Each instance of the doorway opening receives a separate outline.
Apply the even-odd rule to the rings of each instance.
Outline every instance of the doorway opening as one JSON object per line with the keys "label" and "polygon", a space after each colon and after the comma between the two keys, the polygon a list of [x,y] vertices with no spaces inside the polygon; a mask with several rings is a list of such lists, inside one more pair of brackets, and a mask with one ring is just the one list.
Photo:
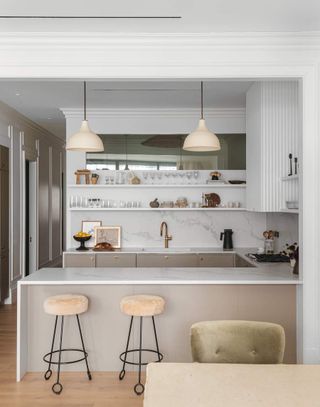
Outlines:
{"label": "doorway opening", "polygon": [[37,167],[37,162],[35,161],[26,160],[25,163],[25,276],[26,276],[34,272],[37,268],[38,263],[37,258],[37,191],[36,187]]}

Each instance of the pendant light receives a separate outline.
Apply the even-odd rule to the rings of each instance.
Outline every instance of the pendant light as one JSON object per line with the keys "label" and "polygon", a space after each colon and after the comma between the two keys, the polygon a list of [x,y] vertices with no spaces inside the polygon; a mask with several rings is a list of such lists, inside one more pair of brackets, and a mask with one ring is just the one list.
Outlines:
{"label": "pendant light", "polygon": [[203,83],[201,80],[201,117],[197,128],[191,133],[187,136],[184,142],[183,149],[188,151],[199,152],[213,151],[217,151],[221,149],[219,140],[217,136],[207,128],[205,122],[203,114]]}
{"label": "pendant light", "polygon": [[76,133],[69,138],[66,145],[66,150],[74,151],[93,152],[100,152],[104,151],[104,146],[101,138],[90,129],[86,116],[86,82],[84,82],[84,119],[82,122],[79,132]]}

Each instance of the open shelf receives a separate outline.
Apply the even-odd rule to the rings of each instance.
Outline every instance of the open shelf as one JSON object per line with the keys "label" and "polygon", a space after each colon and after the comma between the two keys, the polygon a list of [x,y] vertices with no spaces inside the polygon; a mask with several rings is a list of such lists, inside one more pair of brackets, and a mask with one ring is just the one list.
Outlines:
{"label": "open shelf", "polygon": [[246,184],[133,184],[135,185],[129,184],[116,184],[112,185],[108,184],[71,184],[67,186],[70,188],[223,188],[242,189],[246,188]]}
{"label": "open shelf", "polygon": [[299,175],[296,174],[296,175],[282,177],[281,180],[284,181],[298,180],[299,179]]}
{"label": "open shelf", "polygon": [[292,209],[282,208],[281,207],[280,212],[286,213],[299,214],[299,209]]}
{"label": "open shelf", "polygon": [[91,208],[82,207],[78,208],[70,208],[67,210],[72,211],[246,211],[246,208],[151,208],[147,207],[137,208]]}

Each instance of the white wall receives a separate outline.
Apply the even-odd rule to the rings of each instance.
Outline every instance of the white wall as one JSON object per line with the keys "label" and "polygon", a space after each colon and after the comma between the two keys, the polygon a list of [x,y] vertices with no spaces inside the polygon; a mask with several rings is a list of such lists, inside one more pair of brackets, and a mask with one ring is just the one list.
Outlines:
{"label": "white wall", "polygon": [[[24,275],[24,221],[25,217],[24,210],[24,191],[25,159],[37,160],[38,188],[37,200],[38,228],[37,242],[38,246],[38,266],[40,267],[60,261],[62,249],[62,233],[57,227],[57,223],[61,223],[62,213],[62,206],[56,203],[61,200],[61,187],[59,183],[64,164],[64,150],[62,141],[0,101],[0,144],[10,148],[10,206],[11,210],[10,217],[10,279],[11,289],[16,288],[16,282]],[[54,158],[50,159],[53,150]]]}

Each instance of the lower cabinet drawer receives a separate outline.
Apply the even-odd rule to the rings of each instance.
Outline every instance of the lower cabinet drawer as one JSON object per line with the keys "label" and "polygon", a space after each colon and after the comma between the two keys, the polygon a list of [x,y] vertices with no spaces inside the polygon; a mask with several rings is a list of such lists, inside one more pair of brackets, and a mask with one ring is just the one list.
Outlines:
{"label": "lower cabinet drawer", "polygon": [[63,256],[63,267],[95,267],[95,255],[93,254],[73,254],[65,253]]}
{"label": "lower cabinet drawer", "polygon": [[134,254],[129,253],[125,254],[109,253],[96,253],[96,267],[136,267],[136,255]]}
{"label": "lower cabinet drawer", "polygon": [[137,267],[197,267],[198,260],[196,254],[148,254],[137,254]]}
{"label": "lower cabinet drawer", "polygon": [[204,254],[199,253],[199,267],[235,267],[235,254],[233,253],[220,253],[208,254],[204,253]]}

